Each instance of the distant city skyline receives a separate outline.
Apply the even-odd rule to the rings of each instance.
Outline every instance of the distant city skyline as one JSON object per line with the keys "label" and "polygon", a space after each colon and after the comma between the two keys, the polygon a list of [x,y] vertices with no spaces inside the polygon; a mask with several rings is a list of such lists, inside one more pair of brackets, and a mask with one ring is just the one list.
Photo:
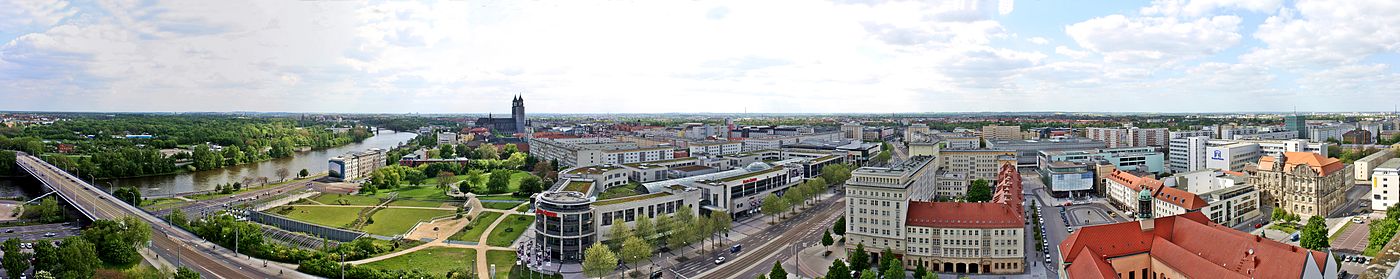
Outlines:
{"label": "distant city skyline", "polygon": [[0,3],[0,111],[157,112],[465,113],[509,115],[512,96],[523,95],[531,115],[597,113],[819,113],[1036,112],[1389,112],[1395,110],[1400,90],[1400,16],[1400,6],[1391,1],[1173,0],[1141,1],[891,1],[869,0],[801,1],[468,1],[358,3],[335,1],[111,1],[19,0]]}

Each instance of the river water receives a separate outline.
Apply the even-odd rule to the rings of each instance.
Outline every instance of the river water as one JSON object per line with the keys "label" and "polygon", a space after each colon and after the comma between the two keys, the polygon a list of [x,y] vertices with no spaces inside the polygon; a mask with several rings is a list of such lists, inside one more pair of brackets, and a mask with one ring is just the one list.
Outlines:
{"label": "river water", "polygon": [[276,175],[277,170],[286,168],[289,174],[288,178],[294,178],[300,170],[305,169],[311,174],[327,172],[329,158],[355,152],[362,152],[371,148],[390,149],[405,143],[415,137],[416,133],[380,130],[379,134],[359,142],[333,148],[300,152],[291,157],[204,171],[123,179],[99,180],[96,186],[102,188],[134,186],[140,189],[144,195],[165,195],[199,191],[212,190],[218,184],[242,182],[244,177],[268,177],[270,181],[276,181],[280,178]]}

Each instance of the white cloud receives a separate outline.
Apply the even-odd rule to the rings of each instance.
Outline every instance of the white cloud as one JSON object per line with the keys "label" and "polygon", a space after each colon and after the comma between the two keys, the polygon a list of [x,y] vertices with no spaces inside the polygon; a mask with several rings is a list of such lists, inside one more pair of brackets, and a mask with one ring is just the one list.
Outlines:
{"label": "white cloud", "polygon": [[1086,51],[1076,50],[1071,49],[1062,45],[1055,48],[1055,53],[1059,54],[1075,59],[1082,59],[1091,55],[1091,53]]}
{"label": "white cloud", "polygon": [[1045,45],[1050,43],[1051,42],[1047,39],[1043,37],[1040,37],[1036,36],[1038,37],[1033,37],[1029,39],[1026,40],[1029,42],[1039,45]]}
{"label": "white cloud", "polygon": [[1400,53],[1400,17],[1394,16],[1400,13],[1400,2],[1390,1],[1343,1],[1339,2],[1302,0],[1297,3],[1294,9],[1286,9],[1278,15],[1270,17],[1260,25],[1254,37],[1267,44],[1266,48],[1257,49],[1243,56],[1242,60],[1257,63],[1278,65],[1291,68],[1355,63],[1370,56],[1382,53]]}
{"label": "white cloud", "polygon": [[1168,62],[1205,56],[1215,54],[1239,43],[1242,37],[1237,31],[1242,19],[1236,16],[1219,16],[1183,21],[1174,18],[1158,17],[1139,17],[1131,18],[1116,14],[1103,17],[1099,17],[1067,26],[1064,31],[1083,48],[1104,55],[1108,61],[1133,63],[1146,62]]}
{"label": "white cloud", "polygon": [[1151,5],[1140,9],[1140,14],[1151,16],[1184,17],[1200,17],[1214,14],[1215,10],[1226,9],[1236,9],[1260,13],[1271,13],[1283,6],[1283,0],[1168,0],[1154,0]]}
{"label": "white cloud", "polygon": [[0,33],[23,29],[42,29],[52,26],[76,13],[68,1],[60,0],[8,0],[0,2]]}

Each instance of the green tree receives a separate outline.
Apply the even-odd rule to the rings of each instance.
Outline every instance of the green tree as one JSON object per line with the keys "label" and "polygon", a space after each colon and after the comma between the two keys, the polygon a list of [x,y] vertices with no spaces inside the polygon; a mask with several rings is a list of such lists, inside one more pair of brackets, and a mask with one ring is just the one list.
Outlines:
{"label": "green tree", "polygon": [[453,173],[444,171],[437,173],[437,177],[438,181],[437,188],[444,191],[448,189],[452,186],[455,186],[458,182],[456,177]]}
{"label": "green tree", "polygon": [[733,225],[733,221],[732,217],[728,214],[724,212],[715,212],[711,214],[711,221],[714,232],[712,235],[719,238],[719,240],[723,240],[725,238],[723,236],[731,229]]}
{"label": "green tree", "polygon": [[113,196],[119,200],[133,205],[134,206],[141,206],[142,199],[139,190],[133,187],[124,187],[116,189],[112,192]]}
{"label": "green tree", "polygon": [[656,228],[651,218],[644,214],[637,217],[632,228],[635,236],[649,243],[656,237]]}
{"label": "green tree", "polygon": [[445,159],[454,159],[460,156],[456,153],[454,145],[448,144],[444,145],[440,145],[438,154],[440,158]]}
{"label": "green tree", "polygon": [[174,279],[200,279],[202,276],[197,272],[187,267],[179,267],[174,275]]}
{"label": "green tree", "polygon": [[1307,224],[1303,227],[1300,238],[1300,246],[1308,249],[1317,250],[1322,250],[1331,246],[1328,242],[1327,229],[1325,223],[1325,219],[1320,216],[1314,216],[1309,218]]}
{"label": "green tree", "polygon": [[605,245],[601,243],[596,243],[585,250],[583,263],[582,263],[585,274],[590,277],[602,278],[610,273],[617,265],[618,260],[614,253]]}
{"label": "green tree", "polygon": [[632,236],[622,241],[622,244],[619,253],[623,261],[634,268],[636,268],[636,264],[648,259],[651,257],[652,249],[651,245],[637,236]]}
{"label": "green tree", "polygon": [[664,214],[658,214],[658,215],[654,222],[656,237],[651,241],[654,246],[661,247],[664,245],[669,243],[668,239],[673,232],[675,225],[674,217],[672,215]]}
{"label": "green tree", "polygon": [[938,274],[931,272],[929,272],[927,273],[921,277],[918,278],[922,279],[937,279],[939,278]]}
{"label": "green tree", "polygon": [[821,242],[823,246],[830,246],[834,244],[834,240],[831,235],[830,231],[826,230],[824,230],[823,235]]}
{"label": "green tree", "polygon": [[35,271],[44,270],[56,273],[61,273],[63,261],[58,252],[59,248],[55,246],[47,240],[39,240],[33,244],[34,255],[33,266]]}
{"label": "green tree", "polygon": [[167,214],[166,219],[172,224],[176,226],[184,228],[188,226],[189,222],[188,218],[184,212],[179,208],[174,208]]}
{"label": "green tree", "polygon": [[673,216],[673,221],[671,227],[671,231],[667,240],[667,245],[674,250],[678,250],[695,242],[695,218],[690,205],[683,205]]}
{"label": "green tree", "polygon": [[850,275],[851,271],[847,266],[844,261],[840,259],[836,259],[829,267],[825,277],[825,279],[851,279]]}
{"label": "green tree", "polygon": [[95,246],[82,238],[70,238],[64,241],[57,251],[57,256],[61,261],[61,266],[58,270],[52,272],[59,278],[90,278],[94,276],[96,267],[99,265],[100,260],[98,259],[97,250]]}
{"label": "green tree", "polygon": [[538,177],[532,176],[527,176],[521,179],[515,196],[522,197],[527,197],[533,194],[542,192],[544,187],[541,181]]}
{"label": "green tree", "polygon": [[1386,217],[1387,219],[1396,220],[1400,221],[1400,204],[1396,204],[1391,206],[1387,208],[1386,213]]}
{"label": "green tree", "polygon": [[782,267],[779,261],[775,261],[773,266],[771,270],[768,274],[769,278],[779,279],[783,279],[787,278],[787,273]]}
{"label": "green tree", "polygon": [[879,279],[875,272],[862,272],[860,278],[861,279]]}
{"label": "green tree", "polygon": [[969,185],[966,196],[966,200],[970,202],[983,202],[990,201],[992,197],[992,191],[989,181],[982,179],[975,180]]}
{"label": "green tree", "polygon": [[52,273],[48,271],[40,270],[34,272],[34,278],[37,279],[55,279],[58,277],[55,277]]}
{"label": "green tree", "polygon": [[508,157],[520,151],[518,148],[515,144],[511,143],[507,143],[509,144],[504,145],[500,153],[501,153],[500,157]]}
{"label": "green tree", "polygon": [[844,235],[846,222],[845,221],[844,215],[841,215],[833,224],[831,230],[833,234],[840,235]]}
{"label": "green tree", "polygon": [[773,222],[775,222],[779,214],[785,211],[784,203],[781,198],[774,194],[769,194],[768,196],[764,197],[760,206],[760,211],[765,214],[773,217]]}
{"label": "green tree", "polygon": [[858,244],[855,250],[850,251],[847,258],[849,262],[851,270],[861,273],[866,273],[870,267],[870,261],[869,254],[865,250],[864,244]]}
{"label": "green tree", "polygon": [[1374,221],[1369,225],[1368,243],[1367,250],[1376,251],[1385,245],[1396,233],[1399,228],[1400,230],[1400,221],[1388,218]]}
{"label": "green tree", "polygon": [[475,156],[469,146],[463,144],[461,145],[457,145],[455,154],[459,157],[464,157],[474,159],[479,158]]}
{"label": "green tree", "polygon": [[482,144],[476,148],[475,153],[479,159],[488,160],[496,160],[501,159],[495,148],[493,144]]}
{"label": "green tree", "polygon": [[2,247],[3,253],[3,259],[0,259],[0,267],[4,268],[9,278],[20,278],[25,270],[29,269],[29,261],[33,254],[25,252],[21,252],[19,238],[11,238],[4,241]]}
{"label": "green tree", "polygon": [[634,235],[632,229],[626,224],[624,219],[620,217],[616,217],[612,222],[612,226],[610,229],[609,239],[615,242],[620,242]]}
{"label": "green tree", "polygon": [[112,220],[98,220],[82,232],[82,238],[96,247],[98,257],[104,262],[110,265],[126,266],[137,263],[141,258],[138,252],[139,247],[149,240],[151,232],[149,225],[133,217],[124,217],[120,221]]}
{"label": "green tree", "polygon": [[37,220],[43,223],[52,223],[62,221],[65,217],[62,207],[59,206],[55,197],[46,197],[39,202],[39,204],[26,206],[24,208],[23,218]]}
{"label": "green tree", "polygon": [[306,169],[301,169],[299,173],[298,172],[298,177],[301,178],[308,177],[309,175],[309,171]]}
{"label": "green tree", "polygon": [[914,278],[922,279],[923,278],[928,274],[928,272],[924,265],[920,264],[916,268],[913,274]]}
{"label": "green tree", "polygon": [[509,171],[502,170],[498,170],[491,173],[487,185],[487,192],[491,194],[499,194],[508,192],[509,182],[511,176]]}

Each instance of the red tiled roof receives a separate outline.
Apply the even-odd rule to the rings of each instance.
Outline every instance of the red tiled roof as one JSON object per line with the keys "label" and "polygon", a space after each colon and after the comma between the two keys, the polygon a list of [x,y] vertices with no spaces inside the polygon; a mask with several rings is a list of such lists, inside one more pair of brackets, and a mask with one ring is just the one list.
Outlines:
{"label": "red tiled roof", "polygon": [[[1213,223],[1200,212],[1191,212],[1186,214],[1154,219],[1154,230],[1143,232],[1138,222],[1127,222],[1096,226],[1085,227],[1077,231],[1059,245],[1063,260],[1070,266],[1066,268],[1071,278],[1093,278],[1103,271],[1104,264],[1098,262],[1122,256],[1144,253],[1190,278],[1297,278],[1301,276],[1308,260],[1315,261],[1316,266],[1326,266],[1327,254],[1269,240]],[[1095,255],[1084,256],[1084,252]]]}
{"label": "red tiled roof", "polygon": [[1156,179],[1148,177],[1140,177],[1131,173],[1115,169],[1109,175],[1109,179],[1128,187],[1134,191],[1149,190],[1154,198],[1165,201],[1184,208],[1189,211],[1197,210],[1207,205],[1206,201],[1195,194],[1179,189],[1164,186],[1162,182]]}
{"label": "red tiled roof", "polygon": [[[1308,152],[1285,152],[1284,155],[1286,161],[1284,170],[1291,170],[1300,165],[1306,165],[1322,176],[1326,176],[1345,167],[1345,164],[1338,159],[1334,158],[1328,158],[1316,153]],[[1259,169],[1273,169],[1274,165],[1279,159],[1273,156],[1265,156],[1260,158],[1259,165]]]}
{"label": "red tiled roof", "polygon": [[1117,279],[1117,276],[1112,267],[1097,253],[1087,248],[1085,253],[1080,253],[1074,262],[1086,262],[1091,264],[1072,265],[1067,268],[1067,273],[1076,275],[1076,279],[1084,278],[1087,279]]}
{"label": "red tiled roof", "polygon": [[993,199],[989,202],[976,203],[968,202],[923,202],[911,201],[908,206],[908,211],[906,217],[906,225],[913,226],[949,228],[1023,228],[1025,219],[1022,206],[1021,176],[1013,165],[1004,165],[998,174]]}

